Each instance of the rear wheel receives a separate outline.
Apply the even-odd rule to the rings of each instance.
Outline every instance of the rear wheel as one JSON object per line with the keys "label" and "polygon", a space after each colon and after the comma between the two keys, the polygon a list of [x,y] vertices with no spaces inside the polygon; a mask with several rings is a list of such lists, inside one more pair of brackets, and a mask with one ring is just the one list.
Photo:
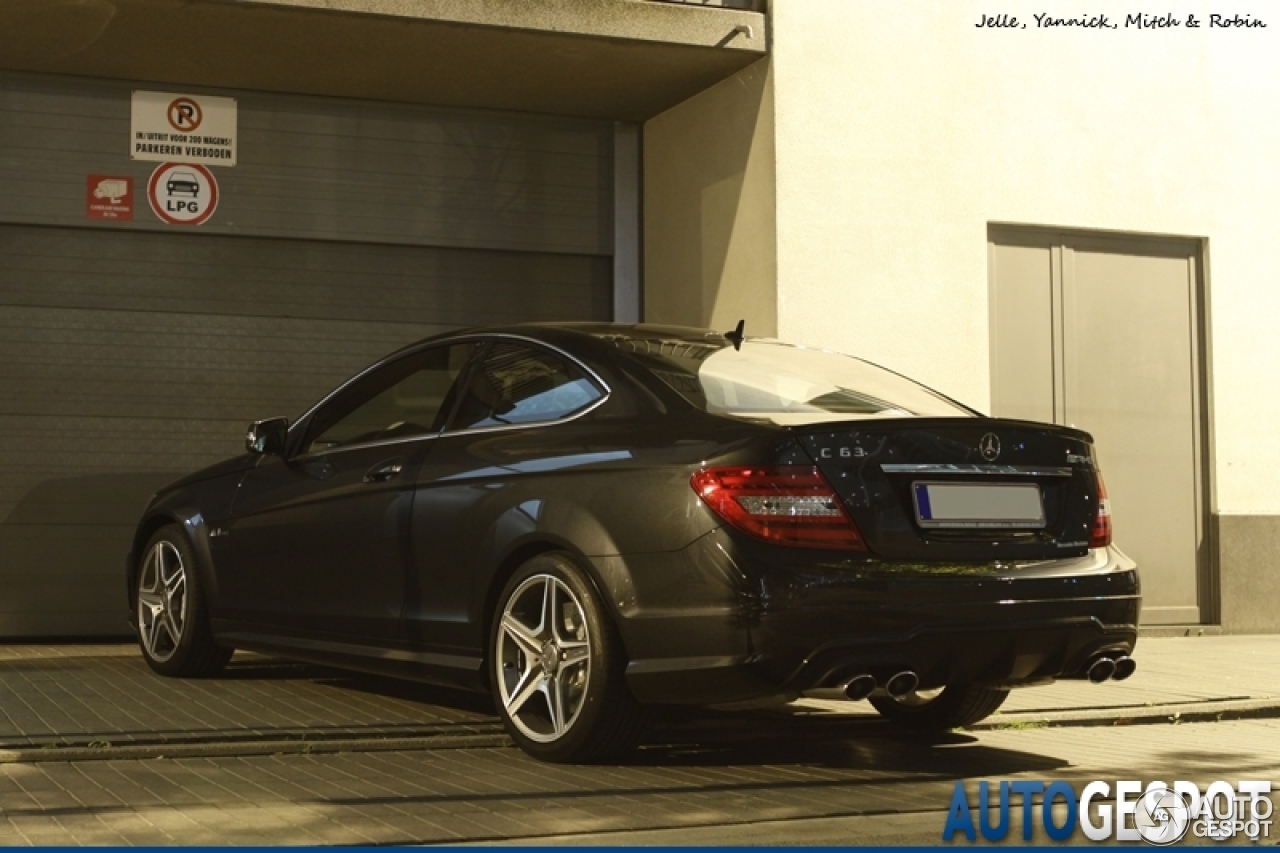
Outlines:
{"label": "rear wheel", "polygon": [[215,644],[210,631],[206,605],[190,547],[179,526],[171,525],[158,530],[145,547],[138,569],[134,600],[135,622],[144,659],[154,671],[167,676],[198,677],[216,674],[226,665],[234,651]]}
{"label": "rear wheel", "polygon": [[1008,691],[971,683],[959,683],[937,689],[913,691],[899,698],[875,696],[868,700],[883,717],[901,726],[917,730],[944,730],[971,725],[991,715],[1002,705],[1008,695]]}
{"label": "rear wheel", "polygon": [[625,654],[619,637],[590,579],[566,554],[550,553],[537,556],[522,566],[505,586],[494,613],[490,661],[496,706],[510,735],[525,751],[539,759],[556,762],[592,762],[615,755],[633,744],[639,728],[641,711],[624,682]]}

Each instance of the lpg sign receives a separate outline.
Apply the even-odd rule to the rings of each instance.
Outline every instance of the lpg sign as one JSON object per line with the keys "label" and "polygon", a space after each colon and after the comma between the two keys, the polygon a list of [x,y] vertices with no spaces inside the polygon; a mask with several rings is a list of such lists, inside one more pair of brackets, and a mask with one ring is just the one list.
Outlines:
{"label": "lpg sign", "polygon": [[213,174],[205,167],[197,164],[165,163],[154,169],[148,184],[148,199],[152,209],[161,220],[173,225],[199,225],[208,220],[216,208],[218,200],[218,187]]}

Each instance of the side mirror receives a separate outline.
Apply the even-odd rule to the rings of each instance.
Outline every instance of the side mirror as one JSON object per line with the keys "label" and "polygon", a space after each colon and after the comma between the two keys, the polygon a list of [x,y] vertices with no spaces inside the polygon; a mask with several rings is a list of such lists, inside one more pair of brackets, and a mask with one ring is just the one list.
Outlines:
{"label": "side mirror", "polygon": [[283,454],[289,422],[287,418],[278,417],[255,421],[250,424],[245,440],[245,447],[249,452],[259,454]]}

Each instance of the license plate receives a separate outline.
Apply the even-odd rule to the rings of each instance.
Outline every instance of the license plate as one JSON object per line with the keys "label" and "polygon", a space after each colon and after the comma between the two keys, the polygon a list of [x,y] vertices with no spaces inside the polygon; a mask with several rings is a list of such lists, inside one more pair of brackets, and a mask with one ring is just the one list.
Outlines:
{"label": "license plate", "polygon": [[915,482],[912,488],[918,523],[924,528],[1043,528],[1045,521],[1042,499],[1039,487],[1034,484],[980,484]]}

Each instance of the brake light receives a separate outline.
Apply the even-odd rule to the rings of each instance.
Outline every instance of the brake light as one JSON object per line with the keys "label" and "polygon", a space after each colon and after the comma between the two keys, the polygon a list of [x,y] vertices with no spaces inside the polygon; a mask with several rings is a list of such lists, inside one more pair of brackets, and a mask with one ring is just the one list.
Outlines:
{"label": "brake light", "polygon": [[1098,505],[1089,543],[1089,548],[1099,548],[1109,546],[1112,540],[1112,527],[1108,496],[1103,478],[1100,471],[1097,476]]}
{"label": "brake light", "polygon": [[752,536],[774,544],[814,548],[866,551],[866,546],[856,526],[844,509],[839,498],[817,468],[806,466],[711,467],[698,471],[691,477],[691,485],[700,498],[728,524]]}

